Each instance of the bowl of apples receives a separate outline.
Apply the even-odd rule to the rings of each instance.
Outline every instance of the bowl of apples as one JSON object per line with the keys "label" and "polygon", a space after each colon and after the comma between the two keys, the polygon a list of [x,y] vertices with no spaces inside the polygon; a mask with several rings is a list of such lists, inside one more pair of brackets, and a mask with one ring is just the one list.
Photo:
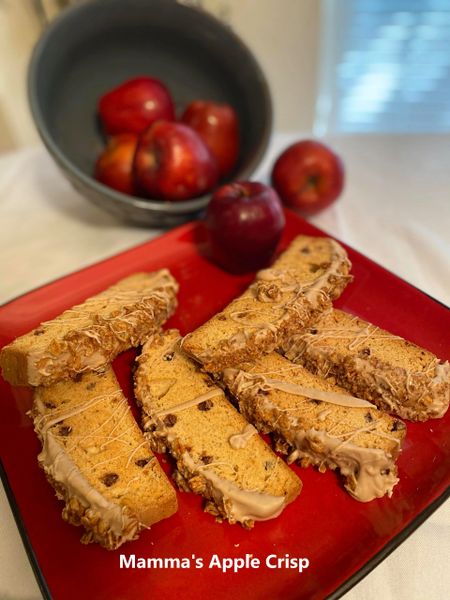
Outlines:
{"label": "bowl of apples", "polygon": [[269,142],[272,123],[272,110],[270,93],[264,74],[251,52],[229,27],[201,9],[171,0],[91,0],[64,11],[47,29],[36,45],[29,67],[28,84],[31,111],[41,138],[65,176],[83,196],[123,220],[140,225],[168,227],[198,216],[204,211],[214,190],[230,181],[248,179],[262,158]]}

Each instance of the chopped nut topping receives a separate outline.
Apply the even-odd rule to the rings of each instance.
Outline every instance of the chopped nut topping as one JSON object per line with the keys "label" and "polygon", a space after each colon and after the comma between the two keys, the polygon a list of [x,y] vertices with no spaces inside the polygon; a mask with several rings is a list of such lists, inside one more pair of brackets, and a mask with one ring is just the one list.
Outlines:
{"label": "chopped nut topping", "polygon": [[320,405],[321,403],[321,401],[316,399],[310,399],[309,402],[316,405]]}
{"label": "chopped nut topping", "polygon": [[167,414],[164,418],[163,420],[164,424],[168,427],[173,427],[177,421],[177,419],[176,415],[172,414]]}
{"label": "chopped nut topping", "polygon": [[311,251],[309,247],[307,246],[304,247],[300,249],[302,250],[300,250],[302,254],[309,254]]}
{"label": "chopped nut topping", "polygon": [[365,420],[370,423],[371,422],[373,421],[373,417],[371,413],[369,412],[368,411],[365,415]]}
{"label": "chopped nut topping", "polygon": [[264,466],[265,471],[273,469],[275,465],[274,461],[265,461]]}
{"label": "chopped nut topping", "polygon": [[316,273],[319,269],[320,271],[321,266],[318,264],[312,263],[310,266],[310,272],[312,273]]}
{"label": "chopped nut topping", "polygon": [[174,357],[174,352],[170,352],[172,353],[168,353],[163,356],[163,360],[166,361],[172,361]]}
{"label": "chopped nut topping", "polygon": [[390,470],[391,469],[387,468],[382,470],[379,472],[383,475],[388,475],[390,474]]}
{"label": "chopped nut topping", "polygon": [[73,378],[74,381],[77,382],[81,381],[83,374],[81,373],[76,373]]}
{"label": "chopped nut topping", "polygon": [[45,333],[45,331],[46,330],[38,328],[40,329],[36,329],[33,333],[33,335],[37,336],[41,335]]}
{"label": "chopped nut topping", "polygon": [[86,389],[90,391],[92,391],[96,386],[96,382],[89,382],[91,383],[87,384]]}
{"label": "chopped nut topping", "polygon": [[209,464],[213,462],[213,457],[208,455],[204,455],[206,456],[201,456],[201,459],[204,464]]}
{"label": "chopped nut topping", "polygon": [[110,487],[116,483],[119,478],[118,474],[114,473],[108,473],[103,476],[101,480],[106,487]]}
{"label": "chopped nut topping", "polygon": [[217,315],[217,319],[221,321],[224,321],[228,318],[222,313],[221,313]]}
{"label": "chopped nut topping", "polygon": [[50,402],[46,402],[44,403],[46,408],[51,409],[52,409],[56,408],[54,404]]}
{"label": "chopped nut topping", "polygon": [[197,407],[200,411],[209,411],[213,406],[213,402],[209,399],[198,404]]}

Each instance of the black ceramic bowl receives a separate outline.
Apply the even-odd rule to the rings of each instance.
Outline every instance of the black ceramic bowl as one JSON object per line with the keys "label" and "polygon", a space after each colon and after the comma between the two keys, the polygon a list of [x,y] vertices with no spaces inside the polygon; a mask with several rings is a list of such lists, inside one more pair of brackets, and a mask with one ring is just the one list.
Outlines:
{"label": "black ceramic bowl", "polygon": [[191,100],[200,99],[227,102],[237,110],[241,128],[241,150],[237,167],[228,179],[248,179],[261,159],[270,138],[272,115],[270,95],[264,75],[250,51],[227,26],[201,10],[169,0],[97,0],[83,3],[62,13],[47,29],[35,48],[29,68],[29,97],[32,113],[39,132],[47,148],[68,179],[83,195],[99,206],[123,219],[139,224],[160,227],[171,226],[198,215],[208,202],[209,195],[181,202],[142,199],[119,193],[93,179],[94,162],[106,144],[97,119],[96,106],[100,96],[127,79],[140,75],[149,75],[161,79],[169,88],[175,100],[178,115]]}

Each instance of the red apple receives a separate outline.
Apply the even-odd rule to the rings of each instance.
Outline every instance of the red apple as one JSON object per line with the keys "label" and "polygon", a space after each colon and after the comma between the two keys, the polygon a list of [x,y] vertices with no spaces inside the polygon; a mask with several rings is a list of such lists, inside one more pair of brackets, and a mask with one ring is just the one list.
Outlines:
{"label": "red apple", "polygon": [[137,144],[138,136],[134,134],[121,134],[110,139],[105,149],[99,157],[96,163],[95,170],[95,176],[97,180],[110,187],[127,194],[133,194],[135,190],[133,176],[133,160]]}
{"label": "red apple", "polygon": [[175,120],[174,104],[168,90],[159,80],[148,77],[138,77],[127,81],[112,90],[101,97],[98,106],[99,116],[106,133],[113,135],[121,133],[140,133],[158,119]]}
{"label": "red apple", "polygon": [[165,121],[158,121],[141,135],[137,147],[134,163],[135,176],[140,189],[146,196],[150,197],[176,201],[189,199],[200,195],[212,189],[218,179],[218,171],[215,159],[211,155],[205,144],[195,131],[183,124]]}
{"label": "red apple", "polygon": [[341,193],[344,185],[344,166],[338,155],[325,145],[316,141],[307,140],[298,142],[287,148],[278,158],[273,168],[272,175],[272,183],[285,204],[298,210],[306,216],[315,214],[335,201]]}
{"label": "red apple", "polygon": [[233,108],[227,104],[218,104],[207,101],[198,100],[189,104],[182,116],[181,121],[194,129],[202,138],[217,161],[221,178],[231,172],[236,163],[239,153],[239,126],[237,114]]}
{"label": "red apple", "polygon": [[285,223],[285,219],[280,199],[274,189],[270,187],[257,182],[235,182],[221,187],[214,194],[208,206],[205,221],[209,248],[212,259],[227,270],[234,272],[254,271],[267,265],[272,258],[282,233]]}

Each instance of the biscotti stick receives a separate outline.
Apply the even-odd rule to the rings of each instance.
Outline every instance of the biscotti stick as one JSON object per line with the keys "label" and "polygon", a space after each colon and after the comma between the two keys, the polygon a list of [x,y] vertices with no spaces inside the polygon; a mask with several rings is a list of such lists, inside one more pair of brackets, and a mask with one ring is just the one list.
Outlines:
{"label": "biscotti stick", "polygon": [[178,285],[167,269],[152,273],[141,273],[125,278],[103,292],[68,310],[53,320],[43,323],[37,328],[4,347],[0,353],[0,364],[4,378],[13,385],[49,385],[60,380],[69,379],[84,371],[99,370],[106,366],[121,352],[138,345],[152,332],[157,330],[172,314],[176,307],[176,296]]}
{"label": "biscotti stick", "polygon": [[450,364],[440,360],[432,353],[387,332],[357,317],[339,310],[333,310],[322,316],[314,325],[304,333],[294,336],[284,344],[284,350],[287,357],[324,377],[330,376],[339,384],[354,394],[373,402],[380,408],[406,419],[421,421],[431,418],[441,418],[448,408],[450,399]]}
{"label": "biscotti stick", "polygon": [[183,350],[201,363],[208,372],[219,372],[227,367],[237,365],[269,352],[281,344],[283,339],[297,333],[314,321],[323,310],[331,306],[331,301],[339,296],[351,278],[349,274],[351,266],[344,249],[335,241],[329,238],[298,236],[278,259],[272,267],[258,272],[255,282],[238,298],[234,300],[222,311],[192,333],[188,334],[183,341]]}
{"label": "biscotti stick", "polygon": [[382,413],[366,401],[350,396],[340,388],[312,374],[299,365],[294,365],[276,352],[259,359],[254,365],[237,368],[226,369],[222,376],[224,383],[235,397],[242,412],[260,431],[274,433],[277,439],[276,449],[288,455],[288,462],[299,460],[303,466],[316,465],[321,472],[327,469],[338,469],[343,477],[345,488],[355,499],[364,502],[392,493],[392,489],[398,481],[395,460],[399,453],[406,429],[402,422]]}
{"label": "biscotti stick", "polygon": [[140,531],[173,514],[177,509],[176,493],[152,453],[149,444],[138,427],[112,370],[108,368],[104,373],[86,373],[76,381],[60,382],[52,386],[35,388],[34,403],[31,413],[36,431],[43,444],[38,460],[59,499],[65,501],[62,517],[70,523],[85,527],[82,543],[96,542],[108,549],[115,549],[123,543],[137,538]]}
{"label": "biscotti stick", "polygon": [[181,489],[203,495],[207,501],[205,510],[221,519],[226,519],[231,523],[239,522],[247,528],[253,527],[254,521],[271,519],[279,515],[287,504],[299,494],[302,484],[296,476],[271,450],[252,427],[225,398],[224,394],[179,348],[179,333],[173,330],[160,335],[155,335],[144,345],[135,374],[135,392],[144,414],[144,427],[155,451],[167,451],[175,458],[177,465],[175,480]]}

